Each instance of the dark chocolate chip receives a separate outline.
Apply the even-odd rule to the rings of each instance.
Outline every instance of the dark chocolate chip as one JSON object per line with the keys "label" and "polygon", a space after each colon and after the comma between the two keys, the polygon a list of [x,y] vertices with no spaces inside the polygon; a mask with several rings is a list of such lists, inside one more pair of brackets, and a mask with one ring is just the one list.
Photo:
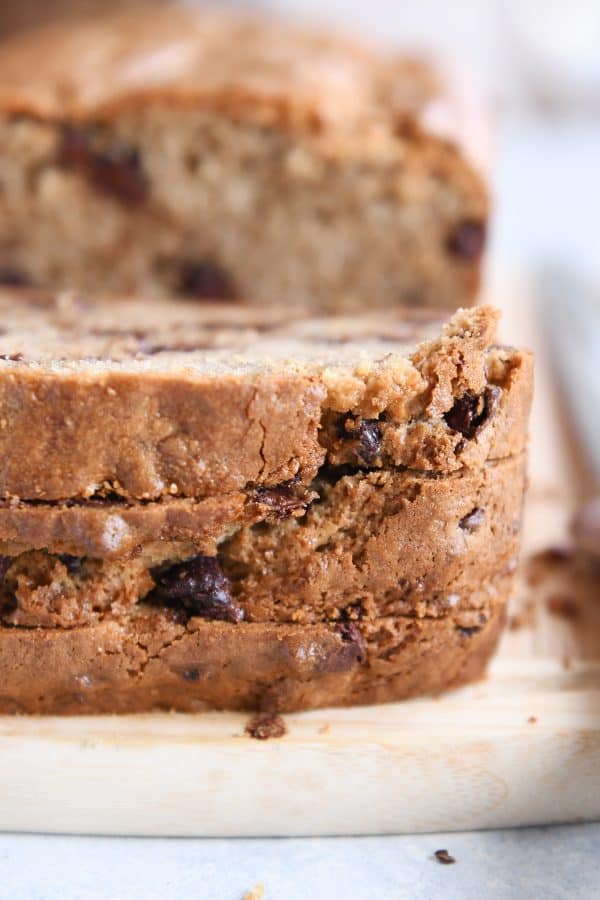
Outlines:
{"label": "dark chocolate chip", "polygon": [[65,566],[70,574],[75,574],[80,571],[84,561],[84,557],[75,556],[68,554],[59,554],[58,558]]}
{"label": "dark chocolate chip", "polygon": [[65,167],[83,172],[89,181],[97,190],[110,195],[129,206],[141,205],[147,198],[149,191],[149,182],[143,170],[138,150],[131,146],[118,141],[114,141],[101,150],[94,148],[94,133],[89,129],[67,126],[63,130],[59,154],[59,163]]}
{"label": "dark chocolate chip", "polygon": [[470,637],[480,632],[481,628],[480,626],[475,626],[471,627],[462,627],[458,629],[462,637]]}
{"label": "dark chocolate chip", "polygon": [[456,400],[452,408],[445,414],[444,418],[449,427],[454,431],[461,433],[465,438],[470,439],[475,438],[495,412],[500,400],[502,389],[496,386],[487,386],[480,396],[468,391]]}
{"label": "dark chocolate chip", "polygon": [[7,572],[13,561],[14,561],[12,557],[4,556],[0,556],[0,584],[3,582]]}
{"label": "dark chocolate chip", "polygon": [[187,261],[181,265],[179,280],[177,287],[178,293],[188,297],[204,300],[221,300],[230,301],[235,300],[238,295],[234,282],[230,274],[221,266],[217,263],[209,260],[197,261],[199,262]]}
{"label": "dark chocolate chip", "polygon": [[447,242],[447,248],[451,254],[466,262],[475,262],[480,259],[484,250],[486,241],[486,228],[484,223],[474,220],[465,220],[456,227],[449,236]]}
{"label": "dark chocolate chip", "polygon": [[283,737],[287,731],[285,723],[281,717],[277,715],[267,714],[261,714],[250,719],[245,728],[246,733],[251,737],[260,740],[264,740]]}
{"label": "dark chocolate chip", "polygon": [[31,284],[30,280],[22,270],[11,267],[0,267],[0,285],[5,286],[23,287]]}
{"label": "dark chocolate chip", "polygon": [[0,359],[4,361],[21,362],[24,358],[23,354],[19,352],[12,354],[0,354]]}
{"label": "dark chocolate chip", "polygon": [[[15,595],[13,593],[7,597],[0,599],[0,615],[8,615],[14,612],[18,606],[18,601]],[[4,580],[9,569],[15,558],[4,556],[0,556],[0,587],[4,582]]]}
{"label": "dark chocolate chip", "polygon": [[434,855],[437,861],[445,865],[452,864],[456,863],[456,859],[449,853],[447,849],[440,849],[435,851]]}
{"label": "dark chocolate chip", "polygon": [[355,645],[356,651],[356,658],[359,663],[364,663],[367,658],[367,647],[365,639],[361,631],[353,621],[345,621],[337,624],[335,628],[344,643],[350,643]]}
{"label": "dark chocolate chip", "polygon": [[185,609],[188,615],[236,623],[243,619],[243,610],[235,604],[231,593],[229,581],[224,574],[217,559],[200,554],[192,559],[170,566],[162,566],[152,570],[151,574],[156,584],[155,588],[144,598],[144,602],[152,604]]}
{"label": "dark chocolate chip", "polygon": [[459,527],[468,533],[472,533],[482,526],[485,521],[485,510],[476,506],[471,512],[462,518],[459,522]]}
{"label": "dark chocolate chip", "polygon": [[381,451],[381,430],[379,421],[375,419],[362,419],[355,423],[350,419],[346,418],[341,420],[338,426],[338,434],[344,439],[351,439],[356,441],[356,454],[365,465],[371,465],[375,462]]}
{"label": "dark chocolate chip", "polygon": [[184,669],[181,673],[183,679],[188,682],[192,683],[197,682],[200,678],[200,673],[199,669],[195,668],[190,668],[188,669]]}
{"label": "dark chocolate chip", "polygon": [[257,503],[266,506],[271,514],[278,519],[286,519],[294,513],[298,511],[305,511],[310,502],[310,498],[306,495],[299,494],[293,485],[283,484],[272,488],[260,486],[255,489],[254,494],[254,498]]}

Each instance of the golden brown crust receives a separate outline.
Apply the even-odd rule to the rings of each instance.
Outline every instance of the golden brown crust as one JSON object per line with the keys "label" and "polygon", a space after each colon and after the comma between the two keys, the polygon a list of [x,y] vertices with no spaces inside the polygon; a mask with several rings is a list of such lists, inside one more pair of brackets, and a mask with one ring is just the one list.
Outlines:
{"label": "golden brown crust", "polygon": [[3,44],[0,56],[0,107],[7,111],[63,121],[70,118],[97,119],[113,113],[120,107],[159,101],[171,103],[215,105],[232,113],[257,117],[264,122],[275,119],[300,122],[314,131],[316,125],[332,125],[334,131],[356,133],[367,125],[374,129],[384,122],[391,133],[402,116],[415,120],[443,90],[432,70],[416,60],[402,59],[340,36],[333,37],[266,19],[256,19],[214,10],[199,13],[181,9],[151,10],[71,24],[51,26],[14,37]]}

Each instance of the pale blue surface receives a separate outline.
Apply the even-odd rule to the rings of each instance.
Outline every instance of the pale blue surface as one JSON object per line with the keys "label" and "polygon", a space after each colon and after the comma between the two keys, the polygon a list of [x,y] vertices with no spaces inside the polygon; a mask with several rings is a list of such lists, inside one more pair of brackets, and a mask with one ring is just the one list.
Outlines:
{"label": "pale blue surface", "polygon": [[[0,836],[0,896],[12,900],[138,900],[241,900],[245,892],[260,882],[265,886],[265,900],[476,900],[593,900],[600,895],[600,824],[581,826],[410,837],[302,839],[213,840],[82,838],[31,836]],[[444,847],[458,859],[455,865],[443,866],[431,858],[434,850]]]}

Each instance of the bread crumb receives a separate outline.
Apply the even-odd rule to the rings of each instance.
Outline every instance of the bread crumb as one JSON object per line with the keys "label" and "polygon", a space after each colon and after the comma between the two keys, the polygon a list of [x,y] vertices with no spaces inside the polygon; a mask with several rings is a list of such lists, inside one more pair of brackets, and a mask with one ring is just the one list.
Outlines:
{"label": "bread crumb", "polygon": [[243,900],[263,900],[265,893],[264,885],[260,884],[255,885],[252,889],[244,894]]}
{"label": "bread crumb", "polygon": [[527,722],[530,724],[536,724],[538,721],[538,717],[533,715],[532,715],[528,717]]}
{"label": "bread crumb", "polygon": [[250,719],[245,728],[246,733],[251,737],[260,740],[266,740],[272,738],[281,738],[287,733],[287,729],[283,720],[279,715],[261,714]]}

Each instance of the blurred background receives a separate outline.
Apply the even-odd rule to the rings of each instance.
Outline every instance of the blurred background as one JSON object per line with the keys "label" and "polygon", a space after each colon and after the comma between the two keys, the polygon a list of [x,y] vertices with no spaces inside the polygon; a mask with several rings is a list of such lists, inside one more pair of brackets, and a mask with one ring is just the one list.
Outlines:
{"label": "blurred background", "polygon": [[[246,0],[236,5],[263,8],[314,22],[333,23],[388,43],[438,53],[459,65],[471,85],[488,96],[495,112],[495,180],[496,210],[492,254],[493,267],[514,269],[557,258],[573,263],[581,270],[596,273],[600,266],[596,235],[600,198],[600,2],[593,0],[422,0],[416,4],[386,0]],[[141,0],[0,0],[0,34],[34,23],[145,4]],[[197,0],[178,0],[188,6],[198,5]]]}

